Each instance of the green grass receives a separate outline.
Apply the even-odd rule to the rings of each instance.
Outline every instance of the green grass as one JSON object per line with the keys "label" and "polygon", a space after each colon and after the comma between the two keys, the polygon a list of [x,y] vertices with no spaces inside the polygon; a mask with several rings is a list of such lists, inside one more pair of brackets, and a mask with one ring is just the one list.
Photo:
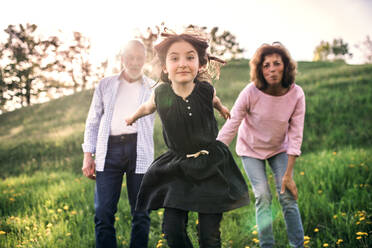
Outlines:
{"label": "green grass", "polygon": [[[295,179],[299,192],[298,202],[304,225],[305,235],[309,237],[308,247],[322,247],[326,243],[331,247],[372,247],[372,215],[371,186],[372,176],[370,172],[372,168],[372,65],[347,65],[343,63],[315,62],[300,62],[296,81],[305,91],[307,107],[302,155],[297,161],[295,171]],[[35,105],[0,115],[0,247],[94,247],[93,203],[94,183],[81,175],[82,154],[81,145],[83,141],[84,124],[92,95],[92,89],[42,104]],[[254,201],[251,205],[225,214],[221,226],[223,247],[258,247],[255,220]],[[226,106],[231,108],[240,91],[249,83],[249,72],[248,61],[242,60],[233,62],[222,69],[221,79],[215,83],[218,95]],[[119,247],[127,247],[130,235],[130,212],[125,188],[119,202],[116,225]],[[274,230],[278,247],[289,247],[279,202],[275,198],[273,202]],[[161,225],[163,210],[153,211],[149,247],[156,247],[161,238]],[[157,117],[154,137],[157,156],[166,150],[162,137],[160,121]],[[190,237],[197,248],[196,224],[197,213],[190,213],[189,228]],[[241,169],[241,160],[235,155],[235,140],[230,147]],[[270,171],[268,172],[272,191],[275,185]],[[223,126],[223,121],[216,112],[219,126]]]}

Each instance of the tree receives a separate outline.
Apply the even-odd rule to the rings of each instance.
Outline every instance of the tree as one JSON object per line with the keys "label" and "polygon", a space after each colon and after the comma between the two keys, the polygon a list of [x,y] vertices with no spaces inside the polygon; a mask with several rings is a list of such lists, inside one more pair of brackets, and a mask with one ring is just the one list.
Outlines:
{"label": "tree", "polygon": [[[63,87],[66,88],[72,88],[75,93],[79,90],[83,90],[89,87],[88,83],[92,83],[97,76],[101,76],[95,74],[90,61],[90,40],[82,35],[80,32],[74,32],[73,35],[74,38],[71,45],[58,52],[59,57],[63,63],[59,63],[60,70],[68,73],[72,81],[69,85],[67,81]],[[102,73],[104,74],[108,64],[104,62],[100,65],[104,67]]]}
{"label": "tree", "polygon": [[[210,40],[210,53],[217,56],[222,56],[229,59],[234,59],[240,56],[244,51],[244,49],[240,48],[239,44],[236,40],[236,37],[229,31],[222,31],[222,33],[218,33],[219,29],[218,27],[213,27],[207,34]],[[191,25],[188,27],[195,27],[197,26]],[[205,30],[206,30],[206,27],[201,28]]]}
{"label": "tree", "polygon": [[340,39],[334,39],[331,47],[333,56],[334,56],[333,60],[344,60],[346,55],[349,57],[352,57],[352,55],[349,51],[348,43],[346,43],[342,40],[344,39],[338,38]]}
{"label": "tree", "polygon": [[361,45],[357,44],[358,45],[355,45],[362,53],[364,57],[364,61],[367,63],[372,63],[372,41],[369,35],[367,35],[365,40],[363,41]]}
{"label": "tree", "polygon": [[331,52],[331,47],[329,43],[330,42],[322,41],[321,41],[319,45],[315,48],[314,52],[314,56],[313,60],[316,61],[324,61],[328,60],[328,57]]}
{"label": "tree", "polygon": [[[233,59],[241,56],[245,49],[240,48],[235,36],[229,31],[223,31],[221,34],[218,27],[214,27],[210,30],[206,27],[198,27],[200,26],[190,24],[185,29],[193,29],[204,34],[209,40],[209,45],[210,53],[216,56],[220,56],[226,59]],[[148,27],[144,35],[143,33],[137,35],[137,38],[141,39],[146,47],[147,53],[147,62],[151,62],[154,56],[153,47],[154,44],[160,37],[161,32],[166,28],[164,22],[160,26],[156,25],[154,28]]]}
{"label": "tree", "polygon": [[[0,56],[4,65],[1,74],[1,88],[2,100],[10,101],[14,101],[22,106],[26,105],[30,105],[32,97],[37,96],[40,92],[44,91],[49,80],[49,78],[46,72],[50,72],[56,68],[57,63],[54,55],[58,46],[58,38],[54,36],[47,39],[43,39],[36,34],[37,25],[33,24],[28,24],[24,25],[20,24],[19,26],[9,25],[5,31],[8,36],[6,43],[2,45]],[[6,105],[3,101],[2,106]]]}
{"label": "tree", "polygon": [[340,38],[338,39],[334,39],[332,43],[332,44],[327,41],[321,41],[319,45],[315,48],[314,52],[314,56],[313,60],[316,61],[321,61],[340,60],[344,60],[346,56],[347,56],[351,57],[352,55],[349,51],[348,44],[343,41],[344,40]]}

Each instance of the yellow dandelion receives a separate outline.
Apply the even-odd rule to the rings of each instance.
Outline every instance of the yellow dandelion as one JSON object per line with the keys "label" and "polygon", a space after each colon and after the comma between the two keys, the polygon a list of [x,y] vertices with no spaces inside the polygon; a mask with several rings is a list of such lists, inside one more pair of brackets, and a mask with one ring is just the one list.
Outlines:
{"label": "yellow dandelion", "polygon": [[300,173],[301,176],[304,176],[305,174],[302,170]]}
{"label": "yellow dandelion", "polygon": [[0,231],[0,235],[2,235],[6,234],[6,232],[1,230]]}
{"label": "yellow dandelion", "polygon": [[12,197],[11,197],[8,199],[12,202],[14,202],[16,200]]}
{"label": "yellow dandelion", "polygon": [[338,239],[336,243],[337,245],[343,242],[343,239]]}
{"label": "yellow dandelion", "polygon": [[365,220],[365,217],[364,216],[360,218],[359,221],[361,221]]}
{"label": "yellow dandelion", "polygon": [[249,246],[245,246],[245,248],[251,248]]}
{"label": "yellow dandelion", "polygon": [[161,237],[164,238],[165,236],[164,232],[163,234],[162,232]]}
{"label": "yellow dandelion", "polygon": [[197,218],[195,223],[196,223],[197,226],[199,223],[198,219]]}
{"label": "yellow dandelion", "polygon": [[253,236],[254,235],[257,235],[258,232],[254,230],[255,231],[252,231]]}
{"label": "yellow dandelion", "polygon": [[336,218],[339,216],[335,215],[333,217],[334,219],[338,219]]}
{"label": "yellow dandelion", "polygon": [[48,209],[50,210],[48,212],[52,214],[52,213],[56,212],[52,209]]}
{"label": "yellow dandelion", "polygon": [[47,226],[49,228],[53,226],[53,224],[52,223],[48,223]]}
{"label": "yellow dandelion", "polygon": [[119,217],[115,217],[115,220],[118,221],[121,219]]}
{"label": "yellow dandelion", "polygon": [[305,240],[304,243],[304,245],[306,245],[310,243],[310,240]]}
{"label": "yellow dandelion", "polygon": [[28,232],[30,229],[27,225],[25,228]]}
{"label": "yellow dandelion", "polygon": [[342,216],[346,216],[346,213],[342,212],[341,214]]}
{"label": "yellow dandelion", "polygon": [[318,194],[322,194],[323,191],[322,190],[318,190]]}
{"label": "yellow dandelion", "polygon": [[78,213],[74,210],[72,211],[71,212],[72,215],[76,215]]}
{"label": "yellow dandelion", "polygon": [[66,204],[63,208],[64,210],[68,210],[69,208],[68,204],[67,206]]}
{"label": "yellow dandelion", "polygon": [[319,232],[319,230],[320,229],[316,228],[315,227],[314,232]]}
{"label": "yellow dandelion", "polygon": [[338,153],[335,151],[334,150],[333,155],[336,155]]}
{"label": "yellow dandelion", "polygon": [[156,248],[158,248],[162,247],[162,243],[158,243],[156,246]]}
{"label": "yellow dandelion", "polygon": [[357,220],[356,225],[359,225],[361,223],[358,221]]}
{"label": "yellow dandelion", "polygon": [[66,233],[66,236],[71,236],[71,233]]}
{"label": "yellow dandelion", "polygon": [[324,243],[323,246],[324,247],[328,247],[330,245],[328,243]]}
{"label": "yellow dandelion", "polygon": [[310,237],[308,236],[304,236],[304,240],[310,240]]}
{"label": "yellow dandelion", "polygon": [[359,240],[363,238],[361,236],[357,236],[357,237],[355,238]]}

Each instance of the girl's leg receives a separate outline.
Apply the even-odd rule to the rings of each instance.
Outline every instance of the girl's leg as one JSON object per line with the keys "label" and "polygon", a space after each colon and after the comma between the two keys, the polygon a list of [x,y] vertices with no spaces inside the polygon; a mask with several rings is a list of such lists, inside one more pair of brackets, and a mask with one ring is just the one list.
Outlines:
{"label": "girl's leg", "polygon": [[282,207],[283,214],[287,229],[287,233],[290,244],[293,247],[303,247],[304,239],[304,233],[300,214],[297,203],[292,194],[286,189],[284,194],[280,194],[281,187],[282,183],[282,179],[286,170],[287,166],[288,157],[286,153],[280,153],[268,159],[270,165],[275,176],[276,185],[276,189],[278,194],[280,203]]}
{"label": "girl's leg", "polygon": [[192,244],[187,234],[188,211],[172,208],[165,208],[164,212],[163,223],[163,232],[170,248],[193,248]]}
{"label": "girl's leg", "polygon": [[265,162],[266,161],[244,156],[242,158],[243,165],[252,186],[256,201],[256,221],[258,228],[258,235],[260,242],[260,247],[274,247],[274,237],[272,227],[272,219],[271,204],[272,198],[266,174]]}
{"label": "girl's leg", "polygon": [[200,248],[220,248],[221,246],[220,231],[220,223],[222,219],[222,213],[212,214],[199,213],[199,222],[198,226],[199,242]]}

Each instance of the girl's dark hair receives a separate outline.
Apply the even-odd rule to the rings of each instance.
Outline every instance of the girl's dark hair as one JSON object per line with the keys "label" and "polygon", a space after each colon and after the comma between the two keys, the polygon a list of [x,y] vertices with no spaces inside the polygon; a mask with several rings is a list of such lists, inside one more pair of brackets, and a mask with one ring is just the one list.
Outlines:
{"label": "girl's dark hair", "polygon": [[291,57],[288,50],[279,42],[274,42],[272,45],[264,44],[259,47],[250,61],[250,74],[251,80],[255,83],[256,87],[262,90],[266,89],[268,86],[268,84],[263,76],[262,67],[265,57],[265,56],[269,55],[276,54],[280,55],[282,60],[284,64],[284,69],[282,83],[282,87],[287,88],[294,83],[296,74],[297,64]]}
{"label": "girl's dark hair", "polygon": [[[187,42],[192,45],[195,49],[198,55],[199,62],[199,66],[201,67],[208,64],[212,60],[216,61],[223,64],[226,62],[216,57],[212,56],[207,53],[208,44],[208,40],[200,35],[195,35],[186,33],[178,34],[163,33],[160,35],[166,38],[164,40],[154,47],[158,59],[162,68],[166,65],[166,57],[168,50],[173,43],[183,41]],[[161,70],[160,80],[164,82],[171,83],[168,77],[168,74]],[[210,75],[201,75],[209,72],[205,71],[203,72],[198,72],[197,78],[201,78],[205,79],[210,78]]]}

